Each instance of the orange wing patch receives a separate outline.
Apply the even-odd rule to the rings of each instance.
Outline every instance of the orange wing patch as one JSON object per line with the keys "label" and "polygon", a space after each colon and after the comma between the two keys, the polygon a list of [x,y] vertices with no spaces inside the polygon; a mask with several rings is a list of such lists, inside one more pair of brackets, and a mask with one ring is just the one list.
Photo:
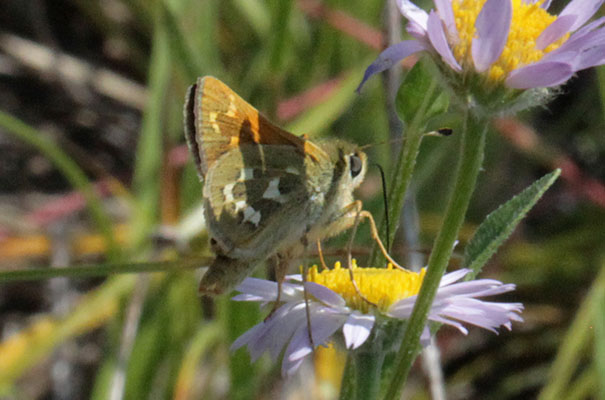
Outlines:
{"label": "orange wing patch", "polygon": [[270,122],[252,106],[244,100],[218,79],[208,76],[203,78],[199,78],[196,84],[190,88],[185,107],[186,137],[196,160],[200,174],[204,177],[208,170],[219,157],[228,151],[243,144],[286,145],[295,146],[303,155],[311,157],[317,161],[326,156],[322,150],[311,142],[290,133],[276,126]]}

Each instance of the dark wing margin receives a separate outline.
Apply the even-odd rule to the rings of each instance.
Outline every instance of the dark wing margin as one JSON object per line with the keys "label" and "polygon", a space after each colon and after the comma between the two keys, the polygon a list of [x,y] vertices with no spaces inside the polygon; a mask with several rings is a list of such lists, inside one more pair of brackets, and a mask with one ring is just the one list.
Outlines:
{"label": "dark wing margin", "polygon": [[187,144],[192,155],[201,181],[205,177],[201,166],[202,161],[201,159],[199,146],[196,138],[195,115],[195,98],[198,85],[194,84],[188,88],[185,99],[184,108],[184,132]]}

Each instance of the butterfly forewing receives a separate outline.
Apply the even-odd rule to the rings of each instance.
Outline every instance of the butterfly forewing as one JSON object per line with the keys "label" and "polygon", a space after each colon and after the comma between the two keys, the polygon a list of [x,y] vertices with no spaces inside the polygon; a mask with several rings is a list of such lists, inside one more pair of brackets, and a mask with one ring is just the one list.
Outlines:
{"label": "butterfly forewing", "polygon": [[230,150],[245,144],[287,145],[296,148],[302,156],[306,155],[313,158],[324,157],[321,150],[312,144],[275,126],[222,82],[212,77],[199,78],[197,84],[190,88],[185,109],[186,138],[196,159],[200,174],[204,177],[218,158]]}

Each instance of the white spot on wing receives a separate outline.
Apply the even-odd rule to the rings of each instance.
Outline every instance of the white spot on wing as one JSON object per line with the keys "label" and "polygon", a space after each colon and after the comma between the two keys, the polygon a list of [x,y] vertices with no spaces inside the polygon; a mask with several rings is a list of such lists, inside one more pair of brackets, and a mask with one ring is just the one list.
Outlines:
{"label": "white spot on wing", "polygon": [[257,227],[258,227],[259,224],[261,219],[261,215],[260,212],[249,206],[245,208],[244,213],[244,217],[243,222],[249,221]]}
{"label": "white spot on wing", "polygon": [[245,200],[240,200],[235,203],[235,211],[236,213],[245,208],[246,208],[246,204],[247,205]]}
{"label": "white spot on wing", "polygon": [[323,203],[324,201],[324,197],[325,197],[324,193],[320,192],[316,192],[318,193],[315,193],[310,197],[310,201],[314,203],[319,202],[319,203]]}
{"label": "white spot on wing", "polygon": [[214,130],[218,133],[220,133],[220,128],[217,122],[216,123],[217,116],[217,112],[210,112],[209,114],[209,118],[212,126]]}
{"label": "white spot on wing", "polygon": [[230,94],[229,97],[230,102],[229,104],[229,108],[226,114],[229,117],[235,117],[236,115],[237,109],[235,105],[235,96],[232,94]]}
{"label": "white spot on wing", "polygon": [[288,166],[285,171],[290,174],[297,175],[299,175],[299,170],[294,167],[290,166]]}
{"label": "white spot on wing", "polygon": [[233,194],[233,189],[235,185],[234,183],[232,183],[225,185],[225,187],[223,189],[223,194],[225,199],[225,203],[228,203],[233,202],[234,199]]}
{"label": "white spot on wing", "polygon": [[262,197],[266,199],[270,199],[281,202],[283,199],[279,190],[279,183],[280,179],[278,178],[273,178],[269,183],[269,184]]}
{"label": "white spot on wing", "polygon": [[237,180],[239,182],[247,181],[252,179],[254,174],[254,169],[252,168],[244,168],[240,170],[240,174]]}

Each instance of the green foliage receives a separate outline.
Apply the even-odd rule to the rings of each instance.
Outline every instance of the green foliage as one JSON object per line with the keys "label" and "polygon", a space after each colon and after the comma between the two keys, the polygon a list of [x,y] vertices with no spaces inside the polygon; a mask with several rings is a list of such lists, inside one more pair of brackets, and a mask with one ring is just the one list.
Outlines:
{"label": "green foliage", "polygon": [[478,228],[474,236],[466,247],[462,266],[472,270],[472,275],[467,279],[472,279],[480,272],[482,267],[510,235],[521,220],[531,209],[547,190],[556,180],[560,176],[561,170],[555,170],[535,182],[519,194],[488,215]]}
{"label": "green foliage", "polygon": [[[431,118],[441,115],[447,111],[449,104],[449,97],[441,90],[435,90],[435,78],[427,64],[427,60],[419,60],[406,75],[397,93],[395,105],[398,115],[405,124],[409,125],[416,124],[423,128]],[[414,120],[421,117],[422,121],[419,123]]]}

